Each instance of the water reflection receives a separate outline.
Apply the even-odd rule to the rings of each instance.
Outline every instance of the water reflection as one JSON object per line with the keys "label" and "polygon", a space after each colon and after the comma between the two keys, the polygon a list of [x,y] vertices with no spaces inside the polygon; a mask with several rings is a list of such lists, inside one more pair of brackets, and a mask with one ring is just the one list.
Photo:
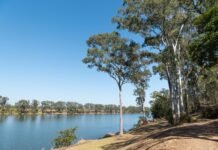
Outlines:
{"label": "water reflection", "polygon": [[18,114],[20,115],[15,115],[14,117],[17,121],[21,122],[25,121],[29,119],[29,117],[30,116],[26,115]]}
{"label": "water reflection", "polygon": [[0,115],[0,123],[4,122],[8,117],[8,115]]}
{"label": "water reflection", "polygon": [[[58,131],[70,128],[77,127],[76,136],[80,139],[96,139],[101,137],[107,133],[112,132],[116,133],[119,129],[119,115],[93,115],[89,114],[85,115],[59,115],[45,114],[43,115],[18,115],[12,116],[0,115],[0,150],[12,150],[10,149],[22,150],[26,149],[37,150],[42,149],[40,148],[45,147],[45,150],[49,150],[51,147],[51,143],[53,139],[57,136]],[[133,126],[138,120],[139,114],[126,114],[123,116],[124,124],[124,129],[128,130],[133,127]]]}

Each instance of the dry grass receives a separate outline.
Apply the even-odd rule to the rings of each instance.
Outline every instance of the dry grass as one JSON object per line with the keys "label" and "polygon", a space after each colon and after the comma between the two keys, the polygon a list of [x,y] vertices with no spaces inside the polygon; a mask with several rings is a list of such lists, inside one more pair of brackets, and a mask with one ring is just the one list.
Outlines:
{"label": "dry grass", "polygon": [[129,140],[133,137],[135,136],[131,134],[125,134],[121,136],[116,136],[102,139],[96,140],[85,140],[79,141],[79,143],[75,145],[65,148],[58,149],[61,150],[103,150],[105,145],[114,144],[121,142],[123,142]]}
{"label": "dry grass", "polygon": [[97,140],[93,140],[81,141],[80,143],[67,148],[63,148],[62,150],[196,150],[218,150],[218,119],[214,120],[201,120],[200,122],[192,123],[186,123],[175,127],[170,125],[165,121],[158,122],[149,124],[140,128],[135,129],[126,134],[122,136],[116,136],[108,138]]}

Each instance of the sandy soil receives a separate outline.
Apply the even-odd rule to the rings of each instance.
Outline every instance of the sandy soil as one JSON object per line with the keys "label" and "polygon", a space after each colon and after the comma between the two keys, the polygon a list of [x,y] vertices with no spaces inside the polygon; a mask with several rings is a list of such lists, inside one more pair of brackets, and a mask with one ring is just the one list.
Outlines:
{"label": "sandy soil", "polygon": [[163,121],[156,123],[151,123],[145,126],[131,131],[127,134],[123,135],[122,137],[118,136],[97,140],[84,141],[76,145],[62,149],[65,150],[218,150],[218,119],[216,120],[207,120],[201,121],[197,123],[184,124],[179,126],[174,127],[168,124],[167,122]]}

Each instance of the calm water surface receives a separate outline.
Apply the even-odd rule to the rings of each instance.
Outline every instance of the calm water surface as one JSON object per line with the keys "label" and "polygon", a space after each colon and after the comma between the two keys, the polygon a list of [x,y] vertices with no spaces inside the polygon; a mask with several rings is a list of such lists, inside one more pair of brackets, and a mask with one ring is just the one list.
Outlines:
{"label": "calm water surface", "polygon": [[[57,136],[57,132],[64,129],[75,127],[77,127],[76,135],[78,139],[96,139],[101,137],[110,132],[111,133],[117,132],[119,129],[119,115],[95,115],[49,115],[27,116],[0,116],[0,150],[40,150],[44,147],[44,150],[50,150],[52,146],[51,145],[52,140]],[[137,123],[140,114],[125,114],[123,117],[124,129],[128,130],[133,127],[133,125]]]}

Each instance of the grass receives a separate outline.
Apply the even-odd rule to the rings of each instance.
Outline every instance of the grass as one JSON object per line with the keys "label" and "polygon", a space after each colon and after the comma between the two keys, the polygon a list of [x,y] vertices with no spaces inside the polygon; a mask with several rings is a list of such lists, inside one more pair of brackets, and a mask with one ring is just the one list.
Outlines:
{"label": "grass", "polygon": [[116,136],[102,139],[96,140],[87,140],[81,141],[77,144],[67,148],[62,148],[58,150],[103,150],[105,145],[115,144],[116,143],[125,141],[130,139],[134,136],[130,134],[125,134],[121,136]]}
{"label": "grass", "polygon": [[213,120],[209,119],[199,119],[193,123],[185,123],[177,126],[173,126],[167,123],[166,121],[162,120],[148,124],[139,128],[134,129],[125,134],[121,136],[116,136],[102,139],[94,140],[85,140],[75,145],[66,148],[58,149],[61,150],[112,150],[131,149],[129,150],[142,149],[150,150],[159,149],[168,149],[183,150],[184,148],[189,150],[194,149],[200,149],[204,150],[210,147],[211,150],[217,150],[218,144],[218,119]]}

